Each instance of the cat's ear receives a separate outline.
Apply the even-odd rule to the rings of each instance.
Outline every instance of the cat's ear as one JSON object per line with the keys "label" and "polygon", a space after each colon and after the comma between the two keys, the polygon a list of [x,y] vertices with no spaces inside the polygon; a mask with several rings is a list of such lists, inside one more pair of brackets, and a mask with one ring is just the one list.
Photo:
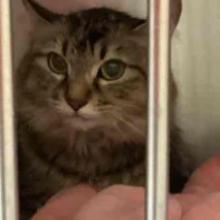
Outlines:
{"label": "cat's ear", "polygon": [[37,23],[41,22],[52,23],[57,21],[63,18],[63,15],[58,14],[53,12],[34,1],[36,0],[23,0],[23,2],[29,14],[32,21],[32,22]]}
{"label": "cat's ear", "polygon": [[134,40],[138,45],[142,47],[146,47],[147,45],[148,28],[148,21],[146,20],[142,20],[139,24],[132,28],[132,34],[130,35],[132,40]]}
{"label": "cat's ear", "polygon": [[172,35],[179,21],[182,9],[182,1],[180,0],[171,0],[170,11],[170,35]]}
{"label": "cat's ear", "polygon": [[139,24],[133,28],[133,32],[137,34],[137,35],[141,35],[141,36],[145,35],[146,37],[148,30],[148,21],[147,20],[143,20],[139,23],[141,24]]}
{"label": "cat's ear", "polygon": [[[179,21],[182,9],[182,1],[180,0],[171,0],[170,11],[170,35],[172,35]],[[142,20],[142,23],[136,27],[135,28],[134,30],[139,31],[139,33],[142,33],[147,34],[148,28],[148,21],[143,22]]]}

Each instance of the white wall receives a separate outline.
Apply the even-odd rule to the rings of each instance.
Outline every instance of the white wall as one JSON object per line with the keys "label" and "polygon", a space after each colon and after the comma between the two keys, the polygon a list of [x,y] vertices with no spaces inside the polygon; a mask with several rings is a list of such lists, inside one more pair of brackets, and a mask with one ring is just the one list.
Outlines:
{"label": "white wall", "polygon": [[199,162],[205,159],[215,152],[220,151],[220,0],[214,0],[208,1],[206,0],[183,0],[183,12],[173,44],[173,66],[180,93],[178,105],[178,113],[179,123],[184,131],[185,138],[193,144],[194,148],[189,150],[194,153],[195,159]]}
{"label": "white wall", "polygon": [[[183,130],[185,138],[194,145],[193,149],[189,149],[194,155],[196,161],[200,162],[207,158],[214,152],[220,149],[220,76],[219,66],[220,62],[220,0],[214,0],[208,1],[206,0],[183,0],[183,12],[182,17],[173,41],[173,66],[174,72],[179,88],[178,111],[178,121]],[[79,0],[38,0],[57,11],[67,11],[72,8],[77,9],[80,7],[87,7],[105,5],[131,12],[134,15],[143,16],[146,12],[146,0]],[[27,19],[21,6],[21,0],[14,0],[15,16],[15,28],[14,32],[15,40],[15,62],[18,63],[28,43],[27,24]]]}

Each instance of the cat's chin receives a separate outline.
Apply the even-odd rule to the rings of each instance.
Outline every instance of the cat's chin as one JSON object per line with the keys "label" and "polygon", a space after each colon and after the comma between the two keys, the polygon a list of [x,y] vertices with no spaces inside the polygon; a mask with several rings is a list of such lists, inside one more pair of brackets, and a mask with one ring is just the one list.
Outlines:
{"label": "cat's chin", "polygon": [[87,131],[96,127],[97,125],[97,120],[94,118],[90,117],[86,117],[78,115],[73,115],[73,116],[69,118],[68,122],[70,126],[77,130],[86,131]]}

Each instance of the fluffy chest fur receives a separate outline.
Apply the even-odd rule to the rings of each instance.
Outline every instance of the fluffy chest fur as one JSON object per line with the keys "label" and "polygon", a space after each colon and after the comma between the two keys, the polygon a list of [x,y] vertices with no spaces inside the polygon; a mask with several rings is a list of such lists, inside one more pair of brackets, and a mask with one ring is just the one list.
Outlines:
{"label": "fluffy chest fur", "polygon": [[[87,183],[101,189],[114,184],[126,184],[139,186],[143,186],[145,182],[145,148],[144,144],[130,143],[123,142],[121,143],[115,143],[101,132],[99,134],[95,133],[84,134],[77,134],[75,141],[72,146],[54,140],[49,143],[47,139],[45,143],[42,139],[27,131],[24,131],[24,135],[20,133],[21,137],[20,142],[20,153],[19,157],[21,170],[20,171],[20,187],[22,190],[21,196],[22,206],[26,213],[32,213],[46,202],[46,200],[62,189],[81,183]],[[51,154],[41,151],[41,147],[51,148]]]}

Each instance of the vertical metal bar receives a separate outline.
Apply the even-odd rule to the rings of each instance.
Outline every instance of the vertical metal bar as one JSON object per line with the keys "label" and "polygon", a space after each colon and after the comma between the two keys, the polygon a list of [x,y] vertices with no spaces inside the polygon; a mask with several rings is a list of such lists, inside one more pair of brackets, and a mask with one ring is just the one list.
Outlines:
{"label": "vertical metal bar", "polygon": [[147,205],[146,220],[167,220],[167,201],[168,179],[168,140],[169,134],[168,125],[169,107],[168,103],[169,89],[169,20],[170,0],[148,0],[149,24],[149,98],[148,119],[149,117],[148,126],[148,150],[147,155],[148,159],[147,168]]}
{"label": "vertical metal bar", "polygon": [[10,0],[0,0],[0,6],[1,14],[0,12],[1,26],[0,32],[1,40],[0,47],[1,51],[0,52],[1,56],[0,58],[1,62],[0,89],[0,183],[1,187],[0,198],[0,220],[14,220],[18,219],[17,199],[16,176],[16,154],[15,150],[14,127],[13,97],[12,72],[13,68],[12,59],[12,55],[11,51],[12,47],[11,36],[11,9]]}

